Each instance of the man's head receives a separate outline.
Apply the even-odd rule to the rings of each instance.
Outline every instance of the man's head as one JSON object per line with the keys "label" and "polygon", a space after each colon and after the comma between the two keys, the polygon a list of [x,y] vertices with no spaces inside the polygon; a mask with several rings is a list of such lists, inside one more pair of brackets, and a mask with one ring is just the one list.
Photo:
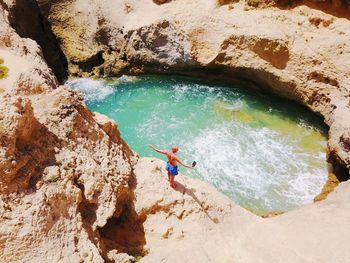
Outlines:
{"label": "man's head", "polygon": [[174,153],[178,152],[179,148],[175,145],[173,145],[172,148],[172,152]]}

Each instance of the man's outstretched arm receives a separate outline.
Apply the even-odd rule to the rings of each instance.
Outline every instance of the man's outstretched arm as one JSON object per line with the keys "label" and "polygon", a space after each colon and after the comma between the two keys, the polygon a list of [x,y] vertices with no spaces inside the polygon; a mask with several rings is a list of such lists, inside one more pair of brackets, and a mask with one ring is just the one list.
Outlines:
{"label": "man's outstretched arm", "polygon": [[177,159],[178,163],[185,167],[190,168],[194,168],[194,166],[191,166],[184,163],[178,158]]}
{"label": "man's outstretched arm", "polygon": [[154,145],[148,144],[148,146],[157,152],[163,154],[167,155],[167,151],[163,150],[160,150],[153,146]]}

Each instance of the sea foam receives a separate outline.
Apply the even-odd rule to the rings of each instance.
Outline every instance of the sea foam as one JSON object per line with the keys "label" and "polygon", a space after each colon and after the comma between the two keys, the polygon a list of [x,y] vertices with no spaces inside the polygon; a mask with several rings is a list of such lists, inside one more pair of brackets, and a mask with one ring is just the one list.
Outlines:
{"label": "sea foam", "polygon": [[85,100],[90,102],[93,101],[100,101],[104,99],[108,96],[113,93],[113,87],[105,84],[104,81],[88,79],[86,78],[81,78],[79,79],[75,79],[69,80],[65,83],[72,88],[81,91],[84,95]]}

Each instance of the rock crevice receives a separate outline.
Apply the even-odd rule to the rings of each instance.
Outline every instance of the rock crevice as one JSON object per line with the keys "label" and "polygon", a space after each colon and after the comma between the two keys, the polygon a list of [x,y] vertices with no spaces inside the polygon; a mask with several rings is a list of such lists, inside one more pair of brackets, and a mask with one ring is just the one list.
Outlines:
{"label": "rock crevice", "polygon": [[62,84],[68,77],[68,70],[66,58],[60,47],[59,42],[56,37],[52,32],[50,24],[46,18],[41,13],[37,3],[35,0],[16,0],[9,3],[8,11],[10,12],[9,21],[11,25],[16,31],[19,36],[32,39],[40,45],[45,60],[55,75],[58,81]]}

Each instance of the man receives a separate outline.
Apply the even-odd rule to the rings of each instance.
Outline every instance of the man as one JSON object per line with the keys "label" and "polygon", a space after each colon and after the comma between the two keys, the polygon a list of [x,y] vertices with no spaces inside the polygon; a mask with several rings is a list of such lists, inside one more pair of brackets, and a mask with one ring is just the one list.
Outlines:
{"label": "man", "polygon": [[152,145],[147,145],[151,148],[157,152],[166,155],[168,159],[168,161],[166,165],[166,169],[168,173],[168,179],[172,188],[174,188],[177,186],[175,182],[174,181],[176,175],[178,175],[178,168],[177,163],[178,163],[185,167],[193,169],[195,165],[195,163],[191,166],[183,163],[176,155],[176,154],[179,150],[177,146],[173,145],[171,151],[164,150],[160,150],[155,147]]}

